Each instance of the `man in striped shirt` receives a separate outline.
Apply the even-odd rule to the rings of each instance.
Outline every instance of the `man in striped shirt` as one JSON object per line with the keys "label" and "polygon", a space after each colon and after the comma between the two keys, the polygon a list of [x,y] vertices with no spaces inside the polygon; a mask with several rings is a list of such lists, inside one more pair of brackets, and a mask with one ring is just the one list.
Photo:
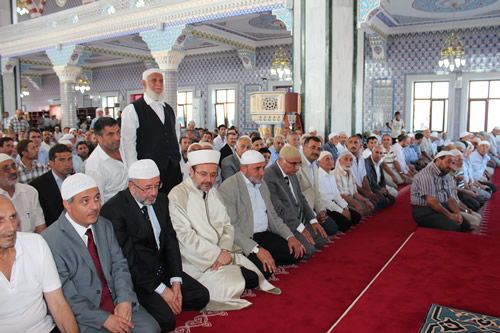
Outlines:
{"label": "man in striped shirt", "polygon": [[416,175],[411,188],[411,195],[412,215],[418,226],[437,229],[464,232],[470,229],[470,223],[465,219],[462,216],[455,200],[452,195],[452,188],[447,175],[451,170],[454,155],[448,151],[443,151],[438,154],[434,161]]}

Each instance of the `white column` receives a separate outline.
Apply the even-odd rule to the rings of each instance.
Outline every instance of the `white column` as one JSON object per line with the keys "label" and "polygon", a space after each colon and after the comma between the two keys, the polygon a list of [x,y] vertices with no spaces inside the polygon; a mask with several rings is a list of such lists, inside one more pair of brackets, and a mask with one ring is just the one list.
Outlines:
{"label": "white column", "polygon": [[178,75],[178,67],[185,55],[183,51],[158,51],[156,52],[152,52],[152,54],[161,71],[163,72],[164,76],[164,90],[166,94],[166,101],[174,110],[176,113],[177,105],[177,97]]}
{"label": "white column", "polygon": [[60,81],[60,89],[61,111],[61,127],[76,127],[77,123],[76,112],[76,100],[74,87],[75,85],[75,80],[80,71],[80,68],[75,66],[54,66],[54,69]]}

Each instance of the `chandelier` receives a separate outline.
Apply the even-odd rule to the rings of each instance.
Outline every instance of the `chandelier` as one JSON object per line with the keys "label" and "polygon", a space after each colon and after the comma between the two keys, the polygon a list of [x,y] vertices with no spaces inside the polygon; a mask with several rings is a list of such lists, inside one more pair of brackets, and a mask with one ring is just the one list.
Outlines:
{"label": "chandelier", "polygon": [[291,79],[291,71],[289,65],[289,60],[286,51],[280,46],[278,50],[275,53],[272,60],[272,65],[270,70],[271,78],[276,79],[280,81],[289,80]]}
{"label": "chandelier", "polygon": [[76,78],[76,81],[75,90],[80,91],[82,94],[90,90],[90,87],[88,79],[84,73],[83,72],[80,72]]}
{"label": "chandelier", "polygon": [[465,50],[463,42],[460,39],[455,33],[456,32],[451,32],[450,36],[446,39],[441,50],[441,57],[438,64],[441,68],[446,69],[452,72],[457,68],[457,69],[466,65],[465,55]]}
{"label": "chandelier", "polygon": [[27,8],[27,0],[17,0],[16,3],[16,10],[19,15],[21,15],[21,16],[29,13],[29,11]]}
{"label": "chandelier", "polygon": [[27,85],[23,85],[25,84],[21,85],[21,90],[20,97],[22,98],[26,96],[29,96],[30,94],[29,90],[28,89]]}

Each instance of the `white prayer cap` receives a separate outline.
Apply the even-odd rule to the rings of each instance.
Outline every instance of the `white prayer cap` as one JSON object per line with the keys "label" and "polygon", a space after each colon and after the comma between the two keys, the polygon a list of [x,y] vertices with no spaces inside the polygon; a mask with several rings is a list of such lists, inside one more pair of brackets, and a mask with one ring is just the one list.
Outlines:
{"label": "white prayer cap", "polygon": [[128,174],[129,179],[151,179],[156,177],[160,175],[159,169],[154,161],[150,159],[141,159],[143,160],[138,160],[131,165],[129,169]]}
{"label": "white prayer cap", "polygon": [[430,136],[435,138],[439,138],[439,136],[437,132],[432,132],[430,135]]}
{"label": "white prayer cap", "polygon": [[12,160],[14,159],[10,156],[4,153],[0,153],[0,163],[1,163],[8,160]]}
{"label": "white prayer cap", "polygon": [[153,74],[154,73],[162,74],[162,73],[159,69],[155,68],[151,68],[143,72],[142,76],[142,80],[146,81],[149,75]]}
{"label": "white prayer cap", "polygon": [[192,151],[194,150],[192,149],[199,148],[197,149],[202,149],[202,147],[200,143],[196,142],[192,143],[188,148],[187,151],[188,153]]}
{"label": "white prayer cap", "polygon": [[329,134],[328,139],[329,140],[330,140],[334,137],[339,135],[338,134],[334,132],[333,132]]}
{"label": "white prayer cap", "polygon": [[244,153],[243,154],[239,162],[243,165],[247,165],[265,162],[265,158],[264,157],[260,152],[253,150],[249,150]]}
{"label": "white prayer cap", "polygon": [[435,159],[445,156],[450,156],[454,157],[453,153],[452,153],[449,151],[441,150],[443,151],[441,151],[437,154]]}
{"label": "white prayer cap", "polygon": [[481,139],[478,137],[476,137],[471,140],[473,144],[474,143],[479,144],[480,141],[481,143]]}
{"label": "white prayer cap", "polygon": [[68,145],[72,145],[72,142],[68,140],[59,140],[58,143],[61,144]]}
{"label": "white prayer cap", "polygon": [[456,157],[461,157],[462,159],[463,155],[459,150],[455,149],[451,150],[451,153]]}
{"label": "white prayer cap", "polygon": [[313,132],[317,130],[312,126],[309,127],[309,132]]}
{"label": "white prayer cap", "polygon": [[495,130],[500,130],[500,126],[496,126],[492,129]]}
{"label": "white prayer cap", "polygon": [[87,175],[82,173],[77,173],[73,175],[66,178],[63,183],[61,187],[61,196],[63,200],[68,200],[78,194],[91,188],[98,187],[94,179]]}
{"label": "white prayer cap", "polygon": [[341,153],[339,155],[337,159],[338,160],[342,157],[346,155],[350,155],[353,159],[355,158],[353,154],[350,151],[346,150]]}
{"label": "white prayer cap", "polygon": [[202,148],[203,149],[207,149],[207,147],[210,147],[208,148],[213,149],[213,145],[208,142],[201,142],[199,143]]}
{"label": "white prayer cap", "polygon": [[482,141],[481,141],[477,144],[480,145],[484,145],[482,144],[490,146],[490,143],[488,141],[484,140]]}
{"label": "white prayer cap", "polygon": [[452,144],[457,148],[466,149],[466,147],[464,143],[462,142],[456,142]]}
{"label": "white prayer cap", "polygon": [[220,152],[216,150],[197,150],[199,151],[195,151],[188,153],[188,159],[192,167],[201,164],[218,164],[220,159]]}
{"label": "white prayer cap", "polygon": [[319,156],[318,159],[318,161],[322,160],[325,157],[329,155],[329,156],[333,156],[332,155],[329,151],[322,151]]}
{"label": "white prayer cap", "polygon": [[77,131],[76,128],[70,128],[69,133],[74,132],[72,131]]}
{"label": "white prayer cap", "polygon": [[60,140],[71,140],[75,138],[74,135],[70,134],[66,134],[62,136]]}
{"label": "white prayer cap", "polygon": [[462,138],[470,135],[472,134],[466,131],[462,132],[461,131],[459,138]]}
{"label": "white prayer cap", "polygon": [[415,135],[413,133],[409,133],[407,136],[411,138],[415,138]]}

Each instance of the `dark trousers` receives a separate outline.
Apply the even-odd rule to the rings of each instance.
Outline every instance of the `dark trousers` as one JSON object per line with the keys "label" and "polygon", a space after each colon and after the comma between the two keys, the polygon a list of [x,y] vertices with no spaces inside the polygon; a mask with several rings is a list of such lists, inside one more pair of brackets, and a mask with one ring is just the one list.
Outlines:
{"label": "dark trousers", "polygon": [[496,185],[489,182],[478,181],[480,182],[478,183],[485,185],[489,187],[494,194],[497,190],[497,186]]}
{"label": "dark trousers", "polygon": [[461,201],[469,208],[472,210],[477,212],[481,207],[483,203],[482,203],[475,198],[471,197],[471,196],[459,193],[458,192],[458,196],[460,200]]}
{"label": "dark trousers", "polygon": [[248,289],[252,289],[256,288],[259,284],[258,275],[253,271],[246,268],[242,266],[240,266],[241,271],[243,276],[245,280],[245,288]]}
{"label": "dark trousers", "polygon": [[351,214],[351,218],[350,220],[341,213],[334,211],[332,211],[328,210],[327,212],[330,217],[335,221],[338,226],[340,231],[344,232],[350,229],[351,226],[358,223],[361,219],[361,215],[356,211],[350,208],[349,207],[350,216]]}
{"label": "dark trousers", "polygon": [[332,236],[336,234],[338,232],[339,228],[337,224],[336,225],[336,221],[327,215],[327,218],[324,223],[320,224],[323,228],[328,236]]}
{"label": "dark trousers", "polygon": [[[161,328],[162,332],[167,332],[174,329],[176,324],[175,317],[169,306],[159,294],[153,291],[154,292],[148,294],[137,292],[137,296],[140,304],[145,307],[150,314],[156,319]],[[196,280],[184,272],[181,277],[183,281],[181,285],[182,299],[182,310],[187,311],[191,310],[196,311],[203,309],[209,301],[209,291]],[[169,281],[165,281],[166,287],[171,287]]]}
{"label": "dark trousers", "polygon": [[171,189],[182,182],[182,175],[179,163],[170,161],[169,162],[167,169],[160,169],[160,178],[164,186],[159,190],[167,196]]}
{"label": "dark trousers", "polygon": [[[464,218],[462,224],[459,225],[457,222],[442,214],[434,210],[430,207],[412,207],[412,215],[419,227],[431,228],[436,229],[444,230],[465,232],[470,230],[470,225],[469,221]],[[442,204],[445,208],[449,210],[447,204]]]}
{"label": "dark trousers", "polygon": [[[253,240],[259,244],[263,248],[269,251],[275,261],[276,265],[289,265],[297,263],[301,258],[295,259],[294,256],[295,253],[290,254],[290,251],[288,245],[288,241],[280,236],[269,231],[264,231],[266,232],[256,233],[253,236]],[[252,261],[259,269],[263,274],[267,280],[271,275],[268,271],[264,271],[264,268],[262,263],[258,258],[256,254],[252,253],[248,255],[248,259]]]}

